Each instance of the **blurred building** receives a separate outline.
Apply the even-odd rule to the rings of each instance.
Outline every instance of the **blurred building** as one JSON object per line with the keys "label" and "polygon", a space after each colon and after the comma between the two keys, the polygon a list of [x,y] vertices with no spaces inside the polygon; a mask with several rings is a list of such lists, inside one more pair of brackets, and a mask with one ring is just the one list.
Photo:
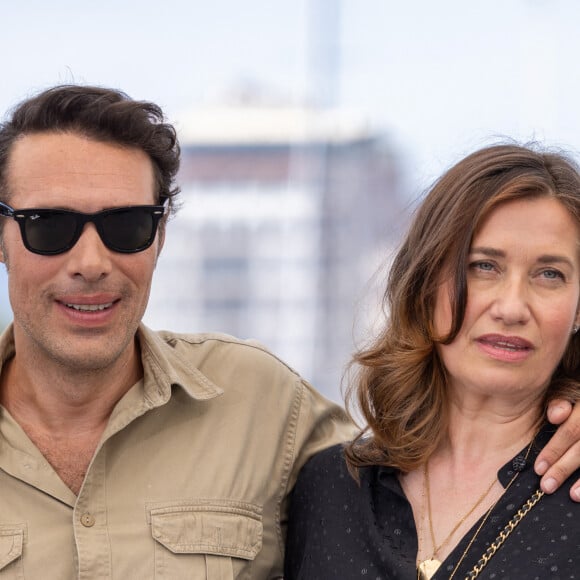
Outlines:
{"label": "blurred building", "polygon": [[[261,341],[333,399],[340,400],[339,385],[343,368],[353,349],[353,336],[359,333],[353,321],[370,278],[380,261],[388,257],[405,215],[399,193],[397,160],[382,135],[372,133],[362,122],[343,113],[297,109],[245,107],[232,109],[200,109],[183,118],[180,128],[183,157],[179,179],[182,187],[183,206],[176,218],[168,224],[166,245],[159,261],[146,322],[155,328],[169,328],[187,332],[220,331]],[[366,315],[357,317],[363,327],[368,323]]]}

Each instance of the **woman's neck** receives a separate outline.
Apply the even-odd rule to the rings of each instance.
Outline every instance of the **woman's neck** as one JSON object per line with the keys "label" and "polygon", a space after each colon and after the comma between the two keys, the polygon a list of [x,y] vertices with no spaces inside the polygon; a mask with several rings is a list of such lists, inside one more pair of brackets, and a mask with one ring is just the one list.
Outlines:
{"label": "woman's neck", "polygon": [[[412,506],[418,532],[419,549],[418,562],[434,558],[442,562],[467,532],[500,498],[505,491],[497,476],[499,470],[531,442],[537,429],[537,409],[532,407],[520,414],[491,412],[488,407],[458,407],[452,405],[450,409],[448,434],[429,459],[428,465],[417,469],[401,478],[401,483]],[[428,494],[430,505],[426,502]]]}
{"label": "woman's neck", "polygon": [[448,434],[436,451],[433,458],[444,457],[459,465],[477,465],[491,459],[499,468],[524,446],[533,436],[537,430],[541,412],[541,406],[538,400],[532,399],[515,404],[510,401],[499,401],[495,399],[475,398],[471,399],[455,397],[450,402],[448,425]]}

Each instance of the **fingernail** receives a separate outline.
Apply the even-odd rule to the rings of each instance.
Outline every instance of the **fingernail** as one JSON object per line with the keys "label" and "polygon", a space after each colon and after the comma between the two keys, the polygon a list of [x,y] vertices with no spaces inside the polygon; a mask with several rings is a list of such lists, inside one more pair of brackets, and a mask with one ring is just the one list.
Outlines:
{"label": "fingernail", "polygon": [[574,498],[576,501],[580,501],[580,487],[576,487],[576,488],[572,490],[572,494]]}
{"label": "fingernail", "polygon": [[556,490],[557,486],[557,481],[553,478],[548,478],[548,479],[544,481],[542,486],[543,490],[547,493],[552,493]]}
{"label": "fingernail", "polygon": [[543,475],[547,470],[549,466],[548,462],[544,460],[541,460],[536,466],[535,470],[538,475]]}

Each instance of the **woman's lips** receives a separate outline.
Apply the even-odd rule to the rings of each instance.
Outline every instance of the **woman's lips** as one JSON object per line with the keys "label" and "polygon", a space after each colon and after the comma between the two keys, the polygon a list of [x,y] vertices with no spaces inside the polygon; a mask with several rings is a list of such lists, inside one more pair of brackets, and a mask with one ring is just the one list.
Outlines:
{"label": "woman's lips", "polygon": [[495,359],[511,362],[517,362],[526,359],[534,350],[533,344],[529,341],[519,336],[508,336],[496,334],[487,334],[478,337],[476,341],[481,350]]}
{"label": "woman's lips", "polygon": [[486,334],[478,337],[477,341],[484,343],[498,346],[500,348],[523,349],[532,349],[533,347],[531,342],[519,336],[508,336],[496,334]]}

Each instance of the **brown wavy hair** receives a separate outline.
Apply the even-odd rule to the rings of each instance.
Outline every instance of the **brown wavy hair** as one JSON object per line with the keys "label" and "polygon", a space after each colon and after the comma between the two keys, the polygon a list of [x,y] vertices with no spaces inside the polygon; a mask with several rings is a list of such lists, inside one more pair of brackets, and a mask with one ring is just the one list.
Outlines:
{"label": "brown wavy hair", "polygon": [[[352,471],[367,465],[387,465],[406,472],[423,465],[447,433],[448,417],[447,373],[436,349],[436,343],[449,344],[454,340],[462,325],[468,298],[466,276],[468,256],[474,234],[488,214],[499,205],[511,200],[549,196],[561,202],[580,225],[580,174],[577,164],[564,153],[539,150],[532,146],[501,144],[479,150],[466,157],[446,172],[434,185],[418,208],[406,237],[392,264],[383,300],[387,318],[384,328],[370,343],[355,354],[350,367],[353,379],[346,393],[347,406],[351,412],[357,406],[367,426],[345,450],[348,463]],[[551,381],[545,398],[562,397],[576,400],[580,391],[580,333],[573,336]],[[448,335],[440,338],[435,335],[433,319],[437,291],[445,272],[451,273],[452,326]]]}
{"label": "brown wavy hair", "polygon": [[83,85],[60,85],[48,89],[18,104],[6,122],[0,124],[0,200],[8,202],[10,193],[7,187],[6,175],[12,144],[22,136],[39,133],[76,133],[95,140],[139,149],[146,153],[152,162],[157,188],[158,202],[167,198],[170,212],[175,211],[176,206],[175,199],[180,190],[175,181],[180,163],[180,148],[174,127],[166,122],[162,110],[155,103],[134,100],[120,90]]}

